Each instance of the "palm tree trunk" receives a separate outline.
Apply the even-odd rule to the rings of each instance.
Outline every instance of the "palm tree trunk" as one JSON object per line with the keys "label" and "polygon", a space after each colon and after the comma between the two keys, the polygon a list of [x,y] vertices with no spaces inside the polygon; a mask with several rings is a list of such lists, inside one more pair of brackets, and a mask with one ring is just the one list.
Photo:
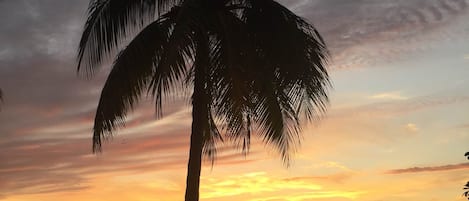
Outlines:
{"label": "palm tree trunk", "polygon": [[[199,189],[201,166],[202,157],[203,141],[203,128],[201,128],[201,121],[204,117],[200,114],[202,113],[195,102],[197,101],[193,101],[193,106],[192,117],[193,117],[191,138],[190,143],[190,148],[188,165],[186,185],[185,201],[199,201]],[[194,100],[195,100],[195,93],[194,95]]]}
{"label": "palm tree trunk", "polygon": [[194,90],[192,98],[192,130],[190,143],[190,147],[186,185],[185,201],[199,201],[199,190],[202,155],[204,134],[207,132],[208,124],[209,101],[205,86],[206,80],[206,68],[208,64],[208,43],[202,36],[197,45],[197,50],[195,63],[194,84]]}

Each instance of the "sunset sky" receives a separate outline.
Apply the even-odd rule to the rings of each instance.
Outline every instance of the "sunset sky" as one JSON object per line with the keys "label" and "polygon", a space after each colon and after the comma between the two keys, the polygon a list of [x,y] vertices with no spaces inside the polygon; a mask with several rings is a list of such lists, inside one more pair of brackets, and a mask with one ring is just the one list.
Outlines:
{"label": "sunset sky", "polygon": [[[333,57],[329,70],[333,84],[330,104],[326,117],[319,122],[303,125],[303,144],[294,155],[291,167],[285,167],[276,151],[259,140],[253,142],[250,155],[245,156],[230,148],[230,144],[223,145],[214,166],[208,161],[203,164],[201,180],[201,200],[208,201],[433,201],[462,201],[463,186],[469,179],[469,162],[464,156],[469,147],[469,0],[281,0],[280,2],[313,24],[324,37]],[[93,155],[91,140],[93,120],[101,89],[110,66],[106,64],[94,77],[88,79],[76,74],[76,52],[87,12],[88,0],[0,0],[0,85],[5,97],[0,109],[0,201],[181,201],[184,195],[191,118],[188,97],[174,97],[164,104],[164,118],[156,120],[151,97],[143,100],[128,117],[125,127],[117,131],[115,137],[103,145],[104,153]]]}

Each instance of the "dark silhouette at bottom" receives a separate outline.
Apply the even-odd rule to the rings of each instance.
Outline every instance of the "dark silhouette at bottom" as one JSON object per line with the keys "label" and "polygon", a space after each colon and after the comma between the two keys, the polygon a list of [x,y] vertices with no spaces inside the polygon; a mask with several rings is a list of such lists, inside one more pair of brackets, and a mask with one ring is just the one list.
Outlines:
{"label": "dark silhouette at bottom", "polygon": [[[469,201],[469,180],[464,186],[463,190],[465,190],[465,193],[464,191],[463,196],[465,196]],[[466,151],[465,156],[469,161],[469,152],[467,152]]]}

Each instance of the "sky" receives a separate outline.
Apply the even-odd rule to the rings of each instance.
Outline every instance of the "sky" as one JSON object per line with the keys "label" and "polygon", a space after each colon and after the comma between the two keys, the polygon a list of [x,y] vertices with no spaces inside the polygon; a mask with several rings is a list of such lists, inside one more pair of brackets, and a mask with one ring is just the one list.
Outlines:
{"label": "sky", "polygon": [[[201,179],[201,200],[212,201],[246,200],[251,201],[411,201],[419,200],[442,201],[464,200],[462,187],[469,179],[469,164],[464,154],[468,149],[469,133],[469,0],[281,0],[280,2],[313,24],[324,37],[333,57],[329,69],[332,82],[331,101],[327,114],[321,121],[303,125],[302,145],[295,153],[290,167],[285,167],[276,151],[259,140],[253,142],[250,155],[244,156],[225,144],[213,166],[207,160],[203,165]],[[190,129],[190,105],[187,98],[175,97],[164,105],[164,118],[156,119],[150,98],[144,99],[127,118],[126,126],[118,130],[113,139],[103,145],[104,152],[98,155],[92,154],[91,143],[93,120],[100,92],[109,69],[108,63],[92,79],[76,76],[76,55],[78,43],[86,17],[88,0],[0,0],[0,87],[5,95],[0,112],[0,201],[108,201],[183,200]]]}

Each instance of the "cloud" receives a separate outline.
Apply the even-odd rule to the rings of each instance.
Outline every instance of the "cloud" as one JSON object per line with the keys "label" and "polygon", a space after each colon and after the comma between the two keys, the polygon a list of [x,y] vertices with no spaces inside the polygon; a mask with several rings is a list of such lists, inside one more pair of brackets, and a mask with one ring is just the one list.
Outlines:
{"label": "cloud", "polygon": [[462,0],[415,0],[411,1],[403,0],[357,0],[353,1],[341,0],[328,0],[310,1],[304,0],[296,3],[286,1],[296,12],[310,20],[319,30],[324,37],[333,54],[334,68],[352,68],[375,65],[382,62],[391,62],[405,58],[413,58],[411,55],[438,48],[438,42],[463,38],[468,34],[468,24],[464,22],[458,25],[458,19],[467,18],[468,1]]}
{"label": "cloud", "polygon": [[332,161],[329,161],[325,162],[313,165],[312,168],[335,168],[344,171],[351,172],[352,170],[346,166],[341,164],[337,162]]}
{"label": "cloud", "polygon": [[439,166],[420,167],[416,167],[401,169],[395,169],[387,171],[386,170],[386,174],[399,174],[414,173],[431,172],[448,171],[465,169],[469,169],[469,163],[461,163],[459,164],[455,164]]}
{"label": "cloud", "polygon": [[307,181],[321,183],[327,182],[338,183],[343,183],[350,179],[357,174],[354,173],[349,171],[346,172],[344,172],[326,175],[320,176],[311,176],[297,177],[287,178],[284,180],[294,180]]}
{"label": "cloud", "polygon": [[276,196],[270,196],[259,198],[252,199],[249,201],[281,201],[285,200],[292,201],[307,201],[312,200],[325,199],[329,200],[333,198],[336,199],[353,200],[357,199],[360,195],[364,194],[366,192],[356,191],[323,191],[319,192],[307,192],[299,194],[294,195]]}
{"label": "cloud", "polygon": [[[411,142],[425,140],[431,143],[440,139],[451,140],[444,136],[439,135],[445,132],[439,132],[433,124],[429,124],[430,120],[426,120],[422,121],[422,117],[427,118],[429,114],[439,114],[440,119],[445,116],[449,117],[455,115],[451,112],[463,108],[469,101],[469,97],[463,96],[446,96],[438,93],[438,95],[415,97],[405,100],[401,100],[378,102],[367,104],[338,107],[333,107],[328,111],[327,118],[318,125],[320,126],[312,125],[304,129],[304,135],[307,136],[306,146],[302,146],[302,151],[308,150],[306,157],[315,158],[336,156],[340,157],[344,154],[352,154],[358,152],[365,155],[369,154],[364,147],[374,149],[388,153],[393,151],[400,152],[405,150],[396,149],[402,145]],[[360,158],[354,159],[367,163],[366,159]],[[424,135],[417,135],[421,131],[425,131]],[[422,146],[426,146],[427,143],[423,143]],[[447,112],[442,114],[441,111]]]}
{"label": "cloud", "polygon": [[0,37],[0,41],[2,45],[0,49],[1,55],[0,60],[10,59],[14,60],[19,59],[23,60],[31,57],[40,52],[47,55],[52,55],[69,56],[75,53],[75,44],[85,16],[86,6],[86,2],[75,1],[73,2],[68,2],[49,0],[45,0],[40,3],[35,1],[19,0],[17,1],[7,1],[1,2],[1,13],[0,11],[1,24],[0,31],[4,37]]}
{"label": "cloud", "polygon": [[[106,143],[102,154],[95,156],[91,154],[91,143],[90,138],[49,138],[14,140],[0,142],[1,149],[0,158],[8,158],[6,162],[0,164],[0,194],[7,195],[12,195],[80,190],[88,187],[88,178],[95,174],[124,172],[130,174],[181,169],[185,169],[189,142],[189,131],[184,127],[179,129],[163,130],[151,135],[147,133],[135,134],[131,136],[121,135],[116,136],[112,143]],[[235,152],[225,152],[233,148],[221,146],[219,150],[219,156],[216,162],[217,166],[228,165],[253,162],[253,160],[246,160],[242,155]],[[210,163],[204,163],[205,166],[210,166]],[[256,155],[255,151],[250,154]]]}
{"label": "cloud", "polygon": [[409,123],[405,125],[405,129],[410,132],[413,133],[418,132],[419,130],[419,128],[417,127],[418,126],[412,123]]}
{"label": "cloud", "polygon": [[373,99],[388,100],[404,100],[408,99],[408,98],[404,96],[399,92],[387,92],[385,93],[381,93],[370,96],[369,98]]}
{"label": "cloud", "polygon": [[421,96],[408,99],[392,101],[386,101],[368,104],[363,105],[349,108],[344,108],[337,112],[341,114],[337,114],[333,112],[329,115],[330,117],[338,116],[393,116],[412,113],[415,112],[449,105],[466,103],[469,102],[469,96],[459,95],[461,96],[449,96],[442,94],[437,94],[439,95]]}
{"label": "cloud", "polygon": [[204,184],[201,188],[202,193],[201,197],[205,199],[223,198],[232,197],[240,198],[244,195],[249,195],[249,200],[253,201],[256,200],[284,200],[286,199],[295,201],[296,200],[301,201],[299,200],[318,198],[346,198],[353,199],[364,192],[352,191],[333,191],[324,189],[318,182],[324,179],[323,177],[304,177],[282,178],[270,177],[266,172],[255,172],[241,175],[225,177],[226,178],[202,178]]}

